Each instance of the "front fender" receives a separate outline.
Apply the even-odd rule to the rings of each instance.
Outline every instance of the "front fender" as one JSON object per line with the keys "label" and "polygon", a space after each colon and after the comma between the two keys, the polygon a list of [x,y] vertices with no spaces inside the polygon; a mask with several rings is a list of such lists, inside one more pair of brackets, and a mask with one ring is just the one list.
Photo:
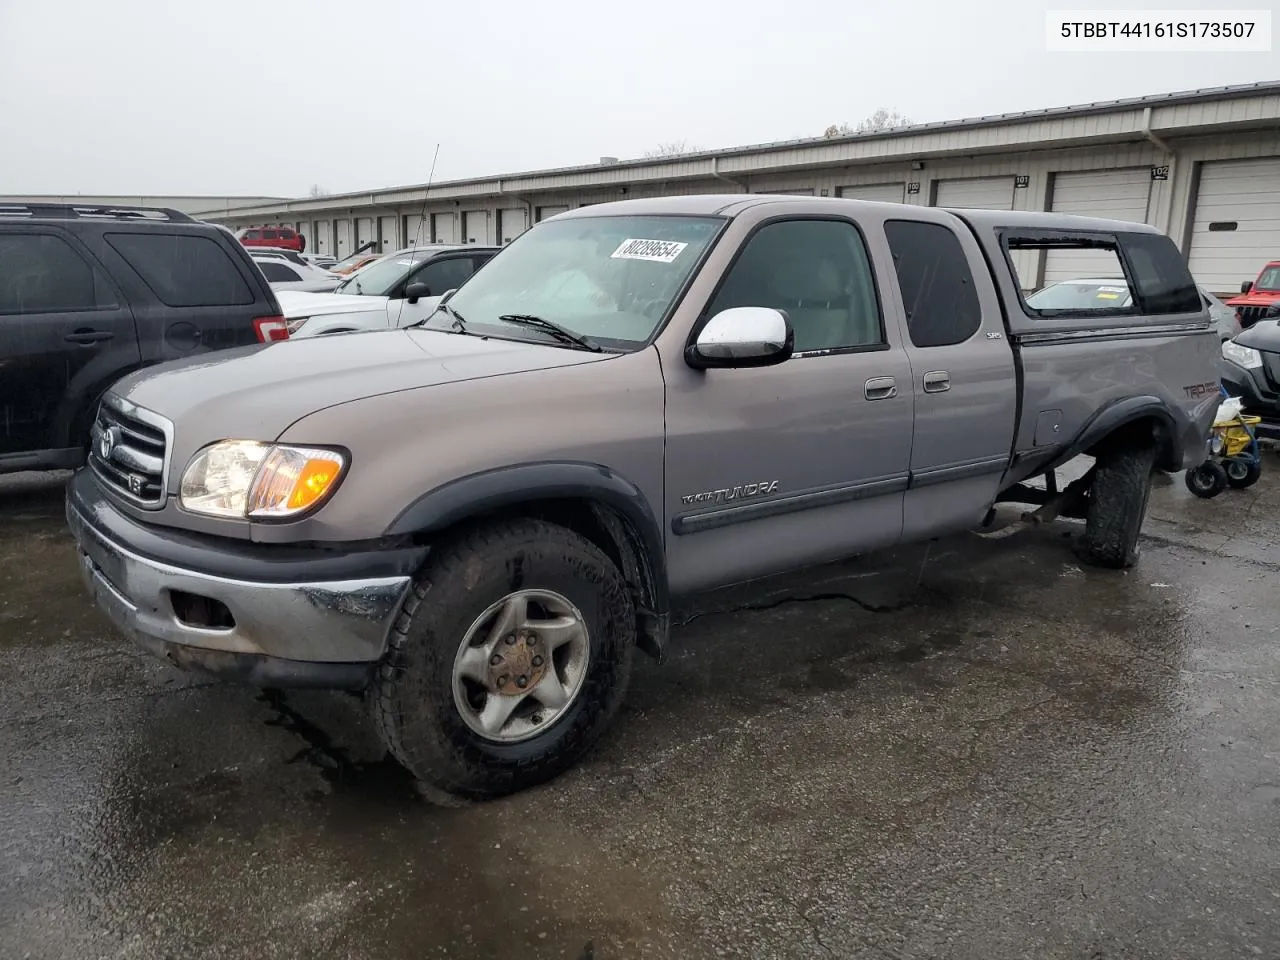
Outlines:
{"label": "front fender", "polygon": [[659,647],[665,642],[666,623],[670,613],[670,598],[662,528],[649,501],[637,485],[605,465],[579,461],[544,461],[496,468],[459,478],[425,493],[404,508],[384,531],[384,536],[427,535],[441,531],[461,522],[506,508],[549,501],[578,501],[608,508],[627,522],[629,536],[635,538],[644,592],[659,623],[656,634]]}

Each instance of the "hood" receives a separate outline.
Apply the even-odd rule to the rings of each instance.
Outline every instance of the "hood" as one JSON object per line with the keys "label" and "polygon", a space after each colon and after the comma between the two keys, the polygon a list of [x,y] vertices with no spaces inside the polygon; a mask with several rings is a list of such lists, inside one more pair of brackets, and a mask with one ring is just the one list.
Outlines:
{"label": "hood", "polygon": [[1243,294],[1224,301],[1225,305],[1232,307],[1253,306],[1269,306],[1280,302],[1280,290],[1254,290],[1247,294]]}
{"label": "hood", "polygon": [[334,314],[379,312],[384,311],[389,298],[382,296],[349,295],[334,293],[316,293],[286,290],[277,292],[276,296],[286,319]]}
{"label": "hood", "polygon": [[1234,338],[1235,342],[1241,345],[1265,352],[1280,353],[1280,320],[1265,320],[1257,323]]}
{"label": "hood", "polygon": [[570,366],[610,357],[558,347],[415,329],[335,335],[218,351],[139,370],[118,381],[111,391],[174,422],[175,431],[174,461],[184,460],[203,444],[226,437],[274,441],[293,421],[324,408],[368,397],[480,378]]}

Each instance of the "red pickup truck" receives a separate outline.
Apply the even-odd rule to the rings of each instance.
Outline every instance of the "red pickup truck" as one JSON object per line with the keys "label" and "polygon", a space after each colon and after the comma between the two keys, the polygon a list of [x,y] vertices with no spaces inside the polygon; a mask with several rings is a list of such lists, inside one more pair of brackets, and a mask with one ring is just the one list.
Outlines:
{"label": "red pickup truck", "polygon": [[280,227],[261,227],[243,228],[236,235],[242,245],[249,248],[258,247],[270,247],[294,250],[301,253],[305,251],[305,238],[291,228],[279,226]]}
{"label": "red pickup truck", "polygon": [[1264,266],[1255,281],[1244,281],[1241,286],[1241,295],[1224,302],[1226,306],[1235,308],[1243,328],[1248,328],[1261,319],[1270,307],[1280,304],[1280,260],[1274,260]]}

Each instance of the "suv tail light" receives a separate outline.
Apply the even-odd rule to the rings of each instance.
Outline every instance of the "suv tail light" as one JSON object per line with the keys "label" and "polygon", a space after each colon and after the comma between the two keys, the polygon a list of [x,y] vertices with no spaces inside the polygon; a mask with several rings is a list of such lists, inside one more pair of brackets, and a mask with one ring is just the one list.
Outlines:
{"label": "suv tail light", "polygon": [[259,341],[264,343],[287,340],[289,336],[288,323],[282,315],[273,315],[255,318],[252,322]]}

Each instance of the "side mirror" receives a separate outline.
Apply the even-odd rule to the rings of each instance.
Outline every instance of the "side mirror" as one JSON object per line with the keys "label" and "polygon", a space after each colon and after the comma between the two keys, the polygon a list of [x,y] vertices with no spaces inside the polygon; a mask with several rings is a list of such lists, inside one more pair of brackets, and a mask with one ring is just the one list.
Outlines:
{"label": "side mirror", "polygon": [[761,307],[738,307],[724,310],[712,317],[701,330],[695,342],[686,348],[685,355],[687,364],[697,369],[768,366],[783,362],[790,358],[794,350],[794,333],[786,315],[779,310]]}
{"label": "side mirror", "polygon": [[1240,290],[1241,294],[1246,294],[1250,293],[1253,287],[1253,281],[1245,281],[1241,283]]}
{"label": "side mirror", "polygon": [[415,304],[421,299],[431,295],[429,287],[424,283],[420,281],[416,281],[406,285],[405,294],[406,299],[409,304]]}

